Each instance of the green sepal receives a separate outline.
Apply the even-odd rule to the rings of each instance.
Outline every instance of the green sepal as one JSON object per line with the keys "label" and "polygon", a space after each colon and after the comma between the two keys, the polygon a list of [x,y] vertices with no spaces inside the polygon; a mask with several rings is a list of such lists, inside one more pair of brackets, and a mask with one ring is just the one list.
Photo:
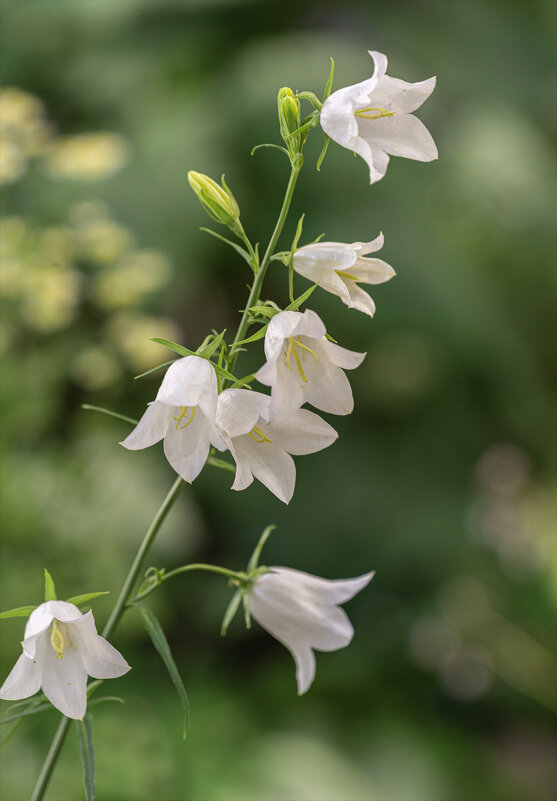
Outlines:
{"label": "green sepal", "polygon": [[286,154],[286,155],[290,160],[290,155],[287,149],[283,147],[276,144],[270,143],[265,143],[254,146],[250,154],[252,157],[256,151],[262,148],[269,148],[278,150]]}
{"label": "green sepal", "polygon": [[249,600],[248,595],[245,591],[242,595],[242,602],[244,613],[244,619],[246,627],[249,630],[251,627],[251,617],[249,607]]}
{"label": "green sepal", "polygon": [[45,602],[50,601],[57,600],[57,597],[54,582],[52,578],[47,569],[44,569],[45,588],[44,593]]}
{"label": "green sepal", "polygon": [[298,222],[294,238],[292,243],[291,250],[291,254],[297,249],[298,243],[302,233],[304,219],[305,217],[305,213],[301,215],[301,216]]}
{"label": "green sepal", "polygon": [[321,111],[322,103],[312,91],[308,91],[297,92],[296,97],[308,100],[314,107],[317,111]]}
{"label": "green sepal", "polygon": [[325,335],[328,340],[336,344],[338,344],[338,341],[328,333],[325,334],[327,335]]}
{"label": "green sepal", "polygon": [[150,609],[146,607],[137,605],[137,608],[140,612],[142,616],[144,625],[152,641],[155,648],[159,654],[165,665],[178,694],[182,707],[184,720],[183,725],[183,739],[185,740],[188,732],[190,719],[189,702],[185,688],[182,680],[173,658],[169,645],[163,630],[156,617]]}
{"label": "green sepal", "polygon": [[250,307],[250,311],[251,311],[257,314],[260,314],[269,318],[271,318],[279,313],[280,309],[276,308],[266,305],[256,305]]}
{"label": "green sepal", "polygon": [[317,161],[316,167],[317,171],[320,171],[321,166],[326,154],[329,145],[330,139],[329,135],[325,135],[325,139],[324,144],[319,157]]}
{"label": "green sepal", "polygon": [[125,704],[125,700],[120,697],[114,696],[102,696],[89,701],[88,702],[88,708],[97,704],[105,702],[112,701],[117,702],[121,704]]}
{"label": "green sepal", "polygon": [[324,93],[323,102],[329,97],[331,90],[333,81],[334,73],[334,61],[332,57],[330,57],[331,65],[329,76],[327,82]]}
{"label": "green sepal", "polygon": [[82,720],[76,720],[75,723],[78,736],[83,772],[83,778],[86,801],[94,801],[96,795],[95,788],[95,758],[90,715],[86,714]]}
{"label": "green sepal", "polygon": [[[162,338],[152,338],[153,341],[163,345],[178,353],[183,356],[194,355],[199,355],[182,346]],[[215,370],[217,374],[228,380],[239,383],[249,389],[252,389],[249,385],[239,381],[235,376],[214,362],[210,362]]]}
{"label": "green sepal", "polygon": [[78,595],[67,599],[66,603],[71,603],[77,606],[104,595],[110,594],[110,591],[98,591],[100,592],[95,592]]}
{"label": "green sepal", "polygon": [[310,296],[319,284],[315,284],[312,286],[301,295],[297,298],[285,308],[285,311],[294,311],[298,309]]}
{"label": "green sepal", "polygon": [[225,636],[227,632],[228,628],[234,617],[242,600],[243,593],[242,589],[238,589],[233,595],[225,612],[221,626],[221,636]]}
{"label": "green sepal", "polygon": [[248,563],[247,570],[248,574],[251,573],[257,569],[260,555],[263,548],[269,536],[276,527],[276,525],[272,524],[265,528],[252,554]]}
{"label": "green sepal", "polygon": [[230,246],[239,253],[244,260],[253,268],[251,257],[247,250],[232,241],[212,230],[205,227],[200,227],[200,230],[205,232],[222,241]]}
{"label": "green sepal", "polygon": [[198,350],[198,355],[209,360],[213,354],[220,346],[223,340],[224,335],[226,332],[225,328],[219,335],[215,336],[213,340],[207,345]]}
{"label": "green sepal", "polygon": [[[257,341],[265,336],[267,325],[263,325],[256,333],[245,339],[235,343],[235,348],[239,346]],[[279,312],[274,312],[273,317],[274,314]]]}
{"label": "green sepal", "polygon": [[136,376],[134,376],[134,380],[136,380],[147,376],[163,368],[170,366],[176,360],[170,360],[165,362],[142,373]]}
{"label": "green sepal", "polygon": [[27,617],[33,612],[36,607],[35,605],[30,605],[26,606],[23,606],[0,612],[0,619],[5,619],[17,617]]}
{"label": "green sepal", "polygon": [[81,408],[85,410],[90,410],[99,412],[107,415],[124,421],[129,423],[134,426],[138,424],[138,420],[104,408],[88,404],[82,404]]}

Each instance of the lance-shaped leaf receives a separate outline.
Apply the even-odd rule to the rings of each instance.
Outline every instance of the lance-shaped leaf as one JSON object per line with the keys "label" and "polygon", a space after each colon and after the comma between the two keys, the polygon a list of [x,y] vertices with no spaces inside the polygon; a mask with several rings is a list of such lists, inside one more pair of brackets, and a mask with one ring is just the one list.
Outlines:
{"label": "lance-shaped leaf", "polygon": [[223,340],[224,334],[226,333],[226,329],[209,342],[206,346],[199,350],[198,354],[204,358],[209,359],[213,354],[220,346]]}
{"label": "lance-shaped leaf", "polygon": [[71,603],[78,606],[87,602],[88,601],[110,593],[110,591],[101,591],[95,592],[87,593],[71,597],[65,602]]}
{"label": "lance-shaped leaf", "polygon": [[78,737],[83,771],[83,777],[86,801],[94,801],[96,795],[95,790],[95,764],[94,749],[90,716],[86,714],[83,720],[75,720]]}
{"label": "lance-shaped leaf", "polygon": [[45,588],[45,601],[52,601],[57,599],[55,587],[53,580],[47,569],[44,570]]}
{"label": "lance-shaped leaf", "polygon": [[[162,338],[152,338],[153,341],[163,345],[178,353],[183,356],[194,355],[198,355],[185,347]],[[210,362],[217,374],[222,377],[234,382],[238,382],[238,379],[232,374],[214,362]],[[244,385],[249,389],[250,389],[249,385]]]}
{"label": "lance-shaped leaf", "polygon": [[28,617],[34,610],[37,606],[31,605],[14,608],[0,613],[0,619],[6,619],[16,617]]}
{"label": "lance-shaped leaf", "polygon": [[285,311],[294,311],[298,309],[310,296],[319,284],[315,284],[312,286],[301,295],[292,302],[286,307]]}
{"label": "lance-shaped leaf", "polygon": [[174,661],[167,639],[161,626],[153,612],[146,607],[138,606],[145,627],[152,641],[155,648],[161,657],[167,669],[171,679],[177,691],[183,711],[183,739],[186,739],[189,727],[190,717],[189,702],[185,688],[179,672]]}

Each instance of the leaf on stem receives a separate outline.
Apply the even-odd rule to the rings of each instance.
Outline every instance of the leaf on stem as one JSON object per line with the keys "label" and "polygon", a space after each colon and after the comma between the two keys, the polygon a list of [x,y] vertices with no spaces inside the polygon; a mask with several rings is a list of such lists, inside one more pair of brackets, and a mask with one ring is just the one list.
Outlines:
{"label": "leaf on stem", "polygon": [[286,307],[285,311],[294,311],[298,309],[310,296],[319,284],[315,284],[312,286],[296,299]]}
{"label": "leaf on stem", "polygon": [[240,256],[253,268],[251,257],[247,250],[246,251],[243,247],[214,231],[205,227],[200,227],[200,230],[205,232],[222,241],[230,246],[239,253]]}
{"label": "leaf on stem", "polygon": [[134,380],[136,380],[147,376],[165,367],[167,367],[173,364],[174,360],[170,360],[150,369],[136,376],[134,376]]}
{"label": "leaf on stem", "polygon": [[276,525],[272,524],[265,528],[248,562],[247,570],[248,574],[257,568],[261,552],[269,536],[276,527]]}
{"label": "leaf on stem", "polygon": [[45,588],[44,592],[45,602],[50,601],[57,600],[57,597],[54,583],[52,578],[47,569],[44,569]]}
{"label": "leaf on stem", "polygon": [[88,601],[110,593],[110,591],[101,591],[97,592],[87,593],[81,595],[73,596],[66,601],[67,603],[71,603],[77,606],[84,603]]}
{"label": "leaf on stem", "polygon": [[95,797],[95,765],[94,750],[90,715],[86,714],[83,720],[76,720],[75,722],[78,736],[80,752],[83,770],[83,777],[86,801],[94,801]]}
{"label": "leaf on stem", "polygon": [[331,91],[333,81],[334,73],[334,61],[332,57],[330,57],[331,65],[330,71],[326,86],[325,88],[323,100],[325,101],[329,96]]}
{"label": "leaf on stem", "polygon": [[14,608],[0,613],[0,619],[6,619],[16,617],[28,617],[34,610],[37,606],[31,605]]}
{"label": "leaf on stem", "polygon": [[223,340],[224,335],[226,332],[226,328],[207,345],[198,351],[198,355],[202,356],[204,358],[209,359],[213,354],[220,346]]}
{"label": "leaf on stem", "polygon": [[135,426],[138,422],[138,420],[107,409],[105,408],[87,404],[82,404],[81,408],[85,410],[90,410],[99,412],[118,419],[122,420],[131,424]]}
{"label": "leaf on stem", "polygon": [[[194,355],[199,355],[182,346],[161,338],[153,338],[151,340],[167,347],[183,356]],[[252,389],[249,385],[239,381],[234,375],[217,364],[211,361],[211,363],[217,374],[233,382],[238,383],[247,388]]]}
{"label": "leaf on stem", "polygon": [[13,725],[3,737],[0,741],[0,749],[4,748],[8,743],[11,739],[22,722],[21,718],[15,721]]}
{"label": "leaf on stem", "polygon": [[237,611],[242,599],[242,590],[238,589],[233,595],[225,612],[221,626],[221,636],[225,636],[228,628]]}
{"label": "leaf on stem", "polygon": [[262,148],[269,148],[278,150],[286,154],[290,160],[290,156],[288,150],[285,148],[276,144],[270,143],[265,143],[254,146],[250,154],[252,157],[256,151]]}
{"label": "leaf on stem", "polygon": [[[263,325],[256,333],[245,339],[241,340],[235,344],[234,349],[242,345],[254,342],[264,337],[267,329],[267,325]],[[273,310],[274,314],[278,313]]]}
{"label": "leaf on stem", "polygon": [[184,719],[183,726],[183,739],[186,739],[189,727],[190,714],[189,709],[189,702],[185,688],[182,680],[173,658],[169,645],[163,630],[156,617],[150,609],[146,607],[138,605],[137,608],[141,613],[144,625],[152,641],[155,648],[159,654],[165,665],[178,694],[182,706]]}
{"label": "leaf on stem", "polygon": [[330,139],[329,135],[325,135],[325,139],[323,147],[319,157],[317,161],[316,170],[320,171],[321,166],[326,154],[329,145]]}

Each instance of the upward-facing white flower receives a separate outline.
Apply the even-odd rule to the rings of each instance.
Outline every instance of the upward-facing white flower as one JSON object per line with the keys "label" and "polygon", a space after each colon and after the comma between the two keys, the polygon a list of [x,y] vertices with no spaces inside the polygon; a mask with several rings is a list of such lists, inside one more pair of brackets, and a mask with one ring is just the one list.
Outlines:
{"label": "upward-facing white flower", "polygon": [[354,630],[346,614],[338,605],[347,601],[368,584],[375,572],[371,572],[357,578],[340,580],[327,580],[299,571],[282,567],[270,567],[270,572],[262,574],[255,582],[248,596],[249,610],[254,619],[273,636],[289,649],[295,659],[298,694],[303,694],[308,690],[315,676],[315,657],[312,649],[324,651],[333,651],[347,646],[352,638]]}
{"label": "upward-facing white flower", "polygon": [[335,430],[317,415],[306,410],[299,410],[287,420],[281,423],[269,420],[271,398],[259,392],[230,388],[219,394],[216,421],[217,426],[236,463],[236,477],[231,489],[242,490],[249,486],[255,477],[280,499],[288,504],[294,492],[296,473],[294,461],[290,454],[299,455],[314,453],[330,445],[338,436]]}
{"label": "upward-facing white flower", "polygon": [[371,78],[332,93],[325,101],[321,110],[320,121],[322,128],[331,139],[362,157],[369,166],[371,184],[379,180],[385,175],[389,160],[389,154],[421,161],[431,161],[438,157],[437,148],[428,130],[419,119],[411,114],[424,103],[435,87],[436,81],[434,77],[418,83],[409,83],[386,75],[387,57],[382,53],[369,51],[376,67]]}
{"label": "upward-facing white flower", "polygon": [[381,233],[376,239],[367,243],[357,242],[350,244],[331,242],[319,242],[302,247],[294,253],[293,260],[294,270],[326,290],[340,297],[347,306],[361,311],[372,317],[375,311],[375,305],[371,297],[358,286],[358,282],[378,284],[388,281],[396,274],[393,268],[383,260],[376,258],[363,258],[368,254],[382,249],[384,239]]}
{"label": "upward-facing white flower", "polygon": [[83,615],[74,604],[62,601],[49,601],[40,605],[31,613],[25,628],[25,637],[22,643],[23,651],[0,690],[0,698],[7,700],[18,700],[32,696],[41,688],[52,704],[68,717],[81,720],[85,716],[87,702],[86,691],[87,675],[99,679],[115,678],[123,675],[131,668],[118,651],[96,632],[92,610]]}
{"label": "upward-facing white flower", "polygon": [[225,446],[214,427],[218,390],[216,376],[212,363],[194,354],[175,361],[169,368],[158,391],[155,401],[150,404],[134,430],[121,444],[126,448],[132,450],[147,448],[163,439],[165,456],[175,471],[186,481],[191,483],[197,476],[205,464],[211,444],[219,450],[224,450]]}
{"label": "upward-facing white flower", "polygon": [[269,417],[275,422],[284,421],[293,415],[296,410],[306,402],[323,411],[335,414],[345,415],[351,412],[354,404],[351,388],[343,369],[354,369],[361,363],[365,355],[344,349],[326,339],[326,329],[320,318],[314,311],[306,309],[304,313],[293,311],[284,311],[277,314],[270,320],[265,337],[265,354],[268,360],[255,375],[260,382],[273,388]]}

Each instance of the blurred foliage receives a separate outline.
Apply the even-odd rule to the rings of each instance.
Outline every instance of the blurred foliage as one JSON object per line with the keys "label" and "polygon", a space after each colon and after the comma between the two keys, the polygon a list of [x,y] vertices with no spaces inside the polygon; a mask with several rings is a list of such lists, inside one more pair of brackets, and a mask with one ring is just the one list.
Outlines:
{"label": "blurred foliage", "polygon": [[[196,229],[207,222],[185,178],[191,168],[228,181],[235,191],[249,235],[267,243],[287,178],[282,156],[264,149],[249,157],[255,143],[279,141],[275,92],[284,85],[322,93],[332,55],[336,63],[335,89],[370,75],[369,48],[389,54],[391,74],[414,82],[438,74],[438,89],[419,113],[439,144],[440,160],[430,165],[393,158],[384,180],[370,188],[364,163],[331,145],[320,173],[313,172],[323,139],[313,132],[284,242],[287,247],[298,216],[305,211],[305,242],[320,234],[346,243],[385,234],[383,257],[397,269],[398,278],[373,292],[379,310],[373,322],[317,291],[311,302],[342,345],[369,353],[362,367],[351,375],[357,405],[353,417],[331,419],[341,436],[332,449],[297,460],[297,489],[288,510],[258,483],[242,493],[229,492],[230,475],[208,467],[179,500],[151,557],[154,564],[170,567],[193,558],[241,568],[265,524],[278,524],[263,559],[333,578],[377,570],[373,584],[347,607],[357,632],[350,649],[318,656],[317,680],[307,696],[297,698],[291,656],[258,628],[246,633],[237,621],[224,641],[217,634],[230,591],[218,577],[190,575],[152,597],[191,696],[193,727],[184,746],[173,688],[132,612],[124,619],[113,640],[136,668],[113,688],[127,703],[93,709],[100,798],[123,799],[452,801],[549,801],[557,785],[556,684],[557,559],[555,529],[556,289],[554,212],[556,208],[554,38],[557,5],[543,1],[447,0],[250,2],[149,0],[2,0],[0,127],[2,334],[2,609],[41,601],[42,569],[48,566],[63,597],[91,590],[113,591],[93,604],[101,626],[141,535],[173,479],[160,448],[133,454],[117,448],[128,426],[80,409],[84,401],[139,417],[161,376],[131,377],[171,356],[148,338],[166,337],[196,348],[211,328],[234,330],[250,276],[234,253]],[[27,798],[58,720],[55,711],[27,719],[3,751],[2,797]],[[77,744],[71,736],[47,797],[73,800],[82,791]],[[18,656],[22,620],[2,622],[2,677]],[[266,296],[282,301],[288,290],[283,268],[276,264],[265,287]],[[246,373],[262,360],[259,344],[244,360]]]}

